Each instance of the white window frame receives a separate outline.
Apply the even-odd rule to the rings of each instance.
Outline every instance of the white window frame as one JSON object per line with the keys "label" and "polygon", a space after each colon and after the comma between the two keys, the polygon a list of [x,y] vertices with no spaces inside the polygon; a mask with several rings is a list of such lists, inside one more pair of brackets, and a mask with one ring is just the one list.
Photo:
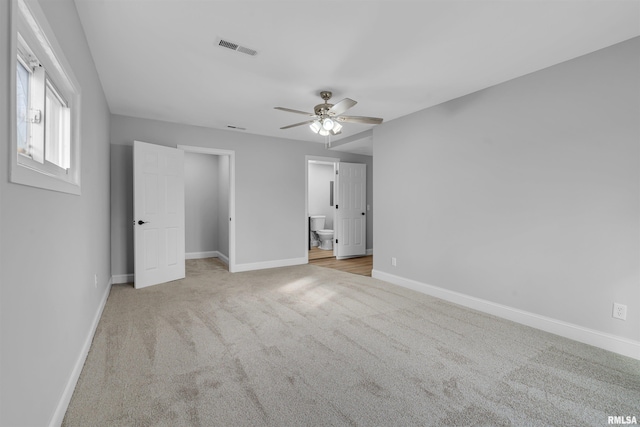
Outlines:
{"label": "white window frame", "polygon": [[[81,98],[80,87],[64,54],[53,33],[37,0],[11,0],[11,75],[11,91],[10,95],[11,109],[10,178],[11,182],[56,191],[79,195],[81,194],[80,178],[80,102]],[[34,56],[42,66],[41,76],[45,88],[50,83],[57,98],[68,110],[70,125],[68,130],[70,143],[70,158],[68,168],[60,167],[44,158],[34,159],[18,152],[17,137],[16,71],[19,51],[24,66],[26,51]],[[40,128],[41,135],[39,140],[44,144],[45,112],[43,108],[40,126],[30,126],[31,130]]]}

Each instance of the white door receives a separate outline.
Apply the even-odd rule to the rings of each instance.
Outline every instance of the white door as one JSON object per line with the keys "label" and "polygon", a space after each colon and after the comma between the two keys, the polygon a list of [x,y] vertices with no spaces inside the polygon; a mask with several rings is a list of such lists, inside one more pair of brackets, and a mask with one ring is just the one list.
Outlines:
{"label": "white door", "polygon": [[178,279],[185,278],[185,225],[184,202],[184,152],[178,149],[135,141],[134,146],[134,281],[135,288],[141,288]]}
{"label": "white door", "polygon": [[336,181],[337,192],[336,217],[337,230],[335,235],[336,257],[341,258],[366,255],[366,165],[340,162],[338,166]]}

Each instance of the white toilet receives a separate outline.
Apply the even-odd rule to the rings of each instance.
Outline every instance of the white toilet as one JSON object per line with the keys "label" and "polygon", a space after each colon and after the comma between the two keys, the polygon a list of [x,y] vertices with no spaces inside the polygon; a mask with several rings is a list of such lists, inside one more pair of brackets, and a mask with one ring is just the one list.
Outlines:
{"label": "white toilet", "polygon": [[317,233],[319,237],[320,243],[320,244],[319,248],[325,250],[332,250],[333,248],[333,239],[334,231],[332,230],[318,230]]}
{"label": "white toilet", "polygon": [[312,232],[316,233],[320,242],[319,249],[328,250],[333,250],[333,230],[328,230],[324,229],[325,223],[325,215],[315,215],[311,217],[311,221],[310,228]]}

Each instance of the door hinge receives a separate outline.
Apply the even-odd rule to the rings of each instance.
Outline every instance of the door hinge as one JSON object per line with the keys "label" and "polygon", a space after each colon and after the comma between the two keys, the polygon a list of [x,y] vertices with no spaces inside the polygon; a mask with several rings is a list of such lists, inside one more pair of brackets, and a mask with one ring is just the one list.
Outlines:
{"label": "door hinge", "polygon": [[336,238],[335,243],[338,244],[338,239],[337,240]]}
{"label": "door hinge", "polygon": [[338,175],[339,173],[338,169],[337,171],[336,169],[335,174]]}
{"label": "door hinge", "polygon": [[337,210],[338,208],[338,204],[337,203],[335,207],[336,207]]}

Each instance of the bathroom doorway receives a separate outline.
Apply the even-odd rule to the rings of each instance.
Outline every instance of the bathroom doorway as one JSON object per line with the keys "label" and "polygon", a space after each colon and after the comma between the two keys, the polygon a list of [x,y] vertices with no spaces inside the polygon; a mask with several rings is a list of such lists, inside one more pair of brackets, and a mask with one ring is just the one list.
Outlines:
{"label": "bathroom doorway", "polygon": [[308,259],[330,258],[335,257],[335,236],[333,232],[335,221],[335,177],[339,159],[322,157],[307,156],[306,161],[306,226],[305,247]]}

